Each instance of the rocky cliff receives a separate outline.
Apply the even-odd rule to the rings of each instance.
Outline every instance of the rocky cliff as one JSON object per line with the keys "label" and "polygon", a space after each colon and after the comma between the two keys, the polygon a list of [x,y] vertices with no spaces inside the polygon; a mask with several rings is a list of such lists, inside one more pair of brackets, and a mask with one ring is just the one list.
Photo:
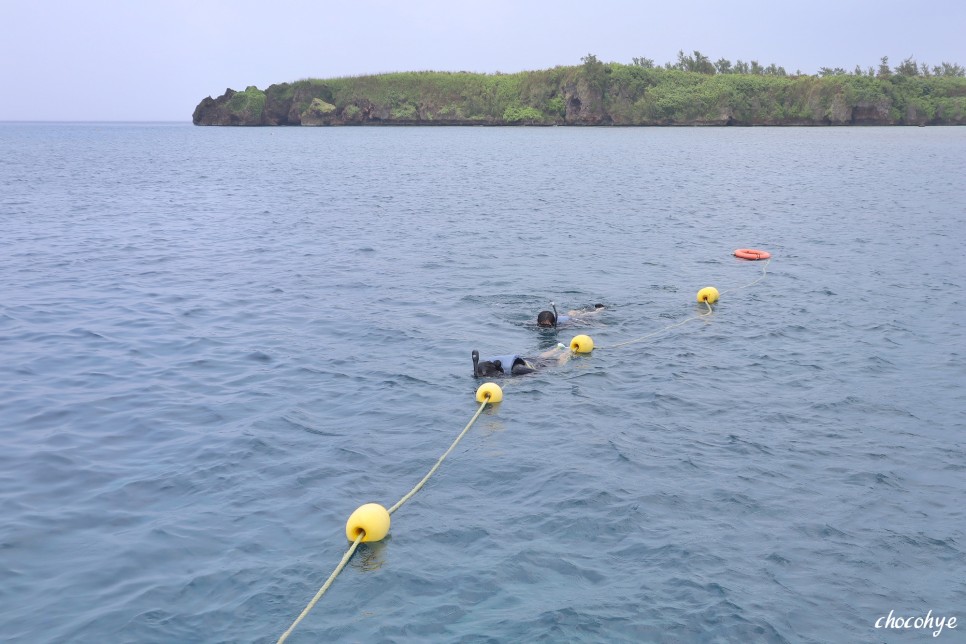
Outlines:
{"label": "rocky cliff", "polygon": [[692,126],[753,125],[966,125],[966,78],[903,78],[785,76],[711,75],[662,69],[643,69],[632,66],[596,63],[509,75],[422,72],[324,80],[310,80],[273,85],[262,91],[252,85],[243,91],[228,89],[218,98],[205,97],[193,112],[195,125],[265,126],[270,125],[331,126],[348,125],[680,125]]}

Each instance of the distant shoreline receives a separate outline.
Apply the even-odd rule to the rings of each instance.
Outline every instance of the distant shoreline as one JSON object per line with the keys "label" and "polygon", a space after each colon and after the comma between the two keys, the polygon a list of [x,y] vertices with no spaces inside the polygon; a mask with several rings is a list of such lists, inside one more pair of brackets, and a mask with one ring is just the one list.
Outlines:
{"label": "distant shoreline", "polygon": [[33,124],[40,125],[192,125],[191,120],[167,120],[163,121],[153,120],[59,120],[0,120],[0,125],[29,125]]}
{"label": "distant shoreline", "polygon": [[464,72],[412,72],[274,84],[263,91],[252,85],[241,92],[228,88],[222,96],[204,98],[195,109],[191,120],[195,125],[240,126],[681,126],[879,126],[966,125],[966,77],[955,75],[919,75],[914,64],[908,74],[882,72],[878,75],[836,73],[820,76],[773,73],[705,73],[678,69],[603,63],[588,55],[583,65],[512,74],[479,74]]}

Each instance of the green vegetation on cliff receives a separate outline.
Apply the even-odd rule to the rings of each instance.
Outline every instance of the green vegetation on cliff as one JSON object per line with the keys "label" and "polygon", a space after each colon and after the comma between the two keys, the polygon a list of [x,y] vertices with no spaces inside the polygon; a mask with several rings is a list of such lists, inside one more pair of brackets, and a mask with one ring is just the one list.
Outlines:
{"label": "green vegetation on cliff", "polygon": [[232,112],[241,115],[244,119],[258,118],[263,113],[266,100],[266,94],[254,86],[248,86],[244,92],[237,92],[228,100],[228,107]]}
{"label": "green vegetation on cliff", "polygon": [[787,74],[781,66],[720,60],[714,63],[697,51],[689,56],[680,51],[677,62],[659,67],[647,58],[635,58],[633,64],[603,63],[589,53],[580,65],[511,74],[481,74],[462,72],[408,72],[321,80],[311,79],[274,85],[262,91],[250,86],[243,92],[228,91],[219,99],[206,98],[196,107],[193,122],[204,125],[488,124],[495,125],[725,125],[966,124],[966,78],[962,67],[947,63],[931,69],[910,59],[891,70],[885,57],[877,69],[846,71],[823,68],[818,75]]}

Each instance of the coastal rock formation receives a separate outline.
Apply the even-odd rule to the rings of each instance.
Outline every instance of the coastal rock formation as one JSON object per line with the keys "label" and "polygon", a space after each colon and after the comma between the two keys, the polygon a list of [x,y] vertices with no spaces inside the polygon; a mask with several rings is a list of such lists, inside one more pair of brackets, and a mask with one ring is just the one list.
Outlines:
{"label": "coastal rock formation", "polygon": [[489,74],[419,72],[275,84],[262,91],[252,85],[241,92],[227,88],[222,96],[204,98],[193,112],[194,125],[261,126],[442,125],[703,126],[937,125],[966,125],[966,78],[959,77],[773,76],[742,74],[706,74],[676,70],[601,63],[595,59],[580,66],[514,74]]}

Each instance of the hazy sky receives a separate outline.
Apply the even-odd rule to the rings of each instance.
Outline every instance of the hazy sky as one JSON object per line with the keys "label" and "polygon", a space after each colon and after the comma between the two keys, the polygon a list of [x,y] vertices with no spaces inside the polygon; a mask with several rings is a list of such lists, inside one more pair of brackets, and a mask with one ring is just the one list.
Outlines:
{"label": "hazy sky", "polygon": [[588,52],[607,62],[630,63],[634,57],[652,58],[659,64],[676,60],[677,52],[699,50],[706,56],[781,65],[791,72],[815,73],[822,66],[846,68],[877,66],[882,55],[894,66],[909,56],[933,66],[945,61],[966,65],[966,1],[851,0],[796,2],[781,0],[664,0],[660,2],[623,0],[493,0],[463,3],[452,0],[338,0],[0,0],[0,120],[147,120],[188,121],[201,98],[221,95],[227,87],[240,89],[302,79],[414,70],[511,72],[577,64]]}

